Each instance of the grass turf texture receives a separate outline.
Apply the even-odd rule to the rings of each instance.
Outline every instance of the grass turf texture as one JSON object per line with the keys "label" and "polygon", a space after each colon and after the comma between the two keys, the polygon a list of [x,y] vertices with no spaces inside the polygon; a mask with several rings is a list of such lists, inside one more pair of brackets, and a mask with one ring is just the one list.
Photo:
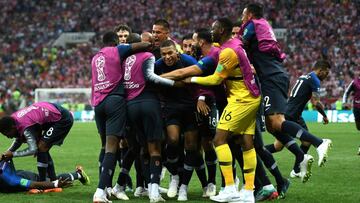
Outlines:
{"label": "grass turf texture", "polygon": [[[292,179],[290,188],[284,200],[276,200],[276,202],[360,202],[360,156],[356,155],[357,150],[360,143],[360,133],[356,131],[355,124],[330,124],[326,126],[316,123],[309,123],[308,125],[311,132],[323,138],[330,138],[333,142],[333,147],[325,167],[319,168],[317,165],[317,155],[315,150],[312,146],[309,153],[314,156],[315,160],[313,167],[313,175],[308,182],[304,184],[298,179]],[[81,185],[79,181],[75,182],[73,187],[67,188],[61,193],[55,193],[35,195],[29,195],[24,193],[8,194],[0,194],[0,202],[14,202],[18,203],[27,202],[34,202],[38,203],[47,202],[64,202],[68,203],[73,202],[91,202],[98,182],[98,156],[100,148],[100,140],[97,134],[95,123],[75,123],[70,133],[66,139],[62,147],[55,146],[51,151],[57,173],[68,172],[74,171],[76,164],[81,164],[91,178],[91,185],[87,186]],[[281,152],[274,155],[276,159],[281,171],[287,178],[294,162],[294,157],[286,149]],[[189,202],[212,202],[201,197],[202,191],[197,177],[194,172],[189,189]],[[15,165],[17,169],[25,170],[29,170],[37,172],[36,165],[36,159],[32,157],[15,158]],[[0,135],[0,150],[5,151],[12,141]],[[134,198],[132,194],[128,194],[130,198],[130,202],[149,202],[148,198]],[[265,143],[269,144],[273,141],[273,137],[267,133],[263,135]],[[217,176],[217,189],[219,189],[220,183],[220,173],[218,169]],[[166,187],[169,179],[168,174],[161,185]],[[131,173],[135,187],[135,179],[134,172],[132,169]],[[115,183],[119,169],[117,168],[113,183]],[[167,200],[167,202],[176,202],[176,199],[169,200],[163,195]],[[120,200],[114,200],[114,202],[120,202]],[[271,173],[267,174],[271,177]]]}

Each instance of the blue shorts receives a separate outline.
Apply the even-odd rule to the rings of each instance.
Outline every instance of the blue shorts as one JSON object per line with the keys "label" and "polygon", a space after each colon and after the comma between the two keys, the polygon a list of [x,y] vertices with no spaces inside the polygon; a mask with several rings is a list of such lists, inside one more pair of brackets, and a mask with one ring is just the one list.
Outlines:
{"label": "blue shorts", "polygon": [[41,140],[48,144],[49,146],[56,145],[62,145],[63,142],[72,127],[73,123],[73,117],[69,111],[59,105],[55,104],[52,104],[60,111],[61,115],[61,119],[58,121],[50,123],[47,123],[42,126],[43,136],[42,134]]}
{"label": "blue shorts", "polygon": [[119,95],[109,95],[98,105],[95,108],[95,120],[98,131],[101,136],[106,136],[111,135],[120,137],[124,135],[125,131],[126,123],[126,103],[124,97]]}
{"label": "blue shorts", "polygon": [[265,116],[274,114],[278,113],[285,114],[286,110],[287,102],[287,97],[289,86],[289,77],[284,73],[280,73],[261,81],[261,90],[263,99],[264,111]]}

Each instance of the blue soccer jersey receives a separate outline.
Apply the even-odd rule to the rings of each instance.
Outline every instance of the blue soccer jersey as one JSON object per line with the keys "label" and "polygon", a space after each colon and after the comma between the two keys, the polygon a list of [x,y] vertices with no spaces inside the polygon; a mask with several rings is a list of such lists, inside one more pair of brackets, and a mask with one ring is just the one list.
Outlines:
{"label": "blue soccer jersey", "polygon": [[320,92],[320,80],[314,72],[308,73],[310,74],[300,76],[291,90],[290,95],[288,102],[287,108],[286,115],[294,119],[298,119],[301,115],[307,103],[311,98],[313,93],[319,94]]}

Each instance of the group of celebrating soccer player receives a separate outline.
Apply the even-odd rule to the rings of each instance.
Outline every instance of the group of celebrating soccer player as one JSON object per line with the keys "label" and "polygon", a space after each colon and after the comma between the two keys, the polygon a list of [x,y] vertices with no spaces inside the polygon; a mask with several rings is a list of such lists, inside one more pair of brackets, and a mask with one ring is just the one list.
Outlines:
{"label": "group of celebrating soccer player", "polygon": [[[166,20],[160,19],[153,24],[151,33],[145,32],[140,35],[132,32],[128,26],[120,25],[115,30],[102,35],[103,46],[92,59],[92,94],[91,103],[94,107],[96,124],[102,145],[99,157],[99,183],[93,197],[93,202],[112,202],[108,199],[111,195],[122,200],[128,200],[126,188],[132,185],[129,171],[134,162],[136,170],[136,188],[134,196],[148,196],[151,202],[160,202],[165,201],[161,193],[165,193],[170,198],[175,198],[179,201],[188,201],[188,186],[194,170],[197,174],[203,190],[202,197],[218,202],[251,202],[284,198],[291,182],[282,175],[272,154],[286,147],[295,157],[294,167],[290,174],[291,178],[299,177],[303,183],[310,179],[312,165],[315,159],[307,153],[312,144],[316,149],[318,166],[323,166],[332,143],[331,139],[322,139],[310,133],[301,114],[309,100],[322,116],[324,125],[329,122],[320,99],[320,84],[328,75],[332,64],[322,59],[314,63],[312,72],[302,75],[289,92],[289,77],[281,62],[287,57],[281,50],[271,26],[263,17],[263,6],[255,3],[247,5],[243,11],[241,24],[232,23],[228,18],[219,18],[208,28],[200,28],[183,38],[182,47],[170,39],[170,25]],[[10,138],[16,138],[13,144],[1,157],[3,167],[10,165],[12,157],[37,154],[38,178],[22,177],[12,170],[11,185],[29,189],[31,184],[37,181],[44,182],[48,178],[54,183],[45,188],[61,187],[68,184],[69,179],[56,177],[53,162],[49,152],[53,145],[61,145],[73,123],[72,115],[59,105],[46,102],[39,102],[0,119],[0,132]],[[355,91],[354,108],[357,128],[360,129],[360,81],[358,75],[346,92],[345,102],[351,91]],[[90,182],[81,166],[74,174],[70,173],[71,180],[79,179],[84,185]],[[170,172],[170,178],[168,190],[159,186],[164,167]],[[265,129],[275,137],[274,144],[264,145],[261,134]],[[235,159],[241,167],[244,184],[239,190]],[[117,160],[122,167],[115,185],[111,185]],[[219,164],[222,178],[221,189],[217,191],[216,180],[217,163]],[[267,176],[263,164],[275,178],[276,189]],[[16,151],[24,141],[30,146],[26,150]],[[300,146],[295,142],[296,137],[302,142]]]}

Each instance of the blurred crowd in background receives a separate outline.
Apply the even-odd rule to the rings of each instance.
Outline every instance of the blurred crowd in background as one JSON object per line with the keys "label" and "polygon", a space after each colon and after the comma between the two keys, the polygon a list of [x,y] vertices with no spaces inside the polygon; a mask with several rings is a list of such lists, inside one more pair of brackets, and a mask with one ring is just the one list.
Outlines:
{"label": "blurred crowd in background", "polygon": [[[118,0],[66,0],[58,1],[50,0],[46,1],[38,0],[15,0],[11,1],[0,1],[0,111],[11,111],[34,102],[34,89],[42,88],[90,87],[91,82],[90,61],[98,46],[97,41],[105,31],[112,30],[119,24],[127,24],[136,32],[151,31],[153,22],[157,19],[164,18],[168,20],[171,26],[172,38],[179,40],[186,34],[191,33],[197,28],[210,26],[215,19],[226,16],[231,18],[235,22],[240,20],[243,7],[250,1],[223,0],[207,0],[201,1],[187,0],[177,1],[155,0],[138,0],[134,1]],[[271,23],[274,28],[287,28],[286,38],[280,42],[287,56],[285,63],[285,67],[291,76],[292,85],[298,76],[310,72],[313,62],[320,58],[327,58],[332,64],[331,73],[327,80],[323,82],[324,94],[323,99],[327,109],[339,109],[343,106],[339,103],[345,88],[351,82],[353,70],[360,68],[360,0],[332,0],[302,1],[288,0],[265,0],[260,2],[265,5],[265,16]],[[52,46],[53,42],[64,32],[86,32],[96,32],[92,42],[74,45],[66,48]],[[68,101],[72,103],[77,101]]]}

